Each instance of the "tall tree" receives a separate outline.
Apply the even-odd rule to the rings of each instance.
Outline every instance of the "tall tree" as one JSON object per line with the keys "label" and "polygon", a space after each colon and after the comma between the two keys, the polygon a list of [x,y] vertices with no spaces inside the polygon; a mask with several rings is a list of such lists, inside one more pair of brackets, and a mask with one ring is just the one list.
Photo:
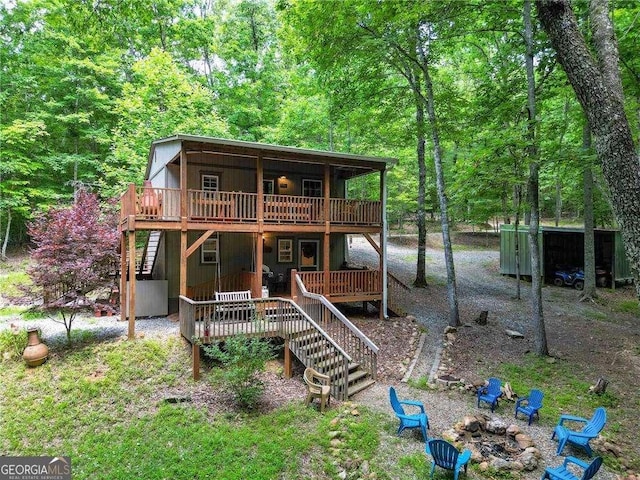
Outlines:
{"label": "tall tree", "polygon": [[552,43],[561,64],[586,114],[594,137],[595,149],[611,194],[614,212],[620,225],[627,255],[634,275],[637,294],[640,299],[640,163],[624,106],[622,85],[619,73],[619,61],[614,30],[608,14],[608,0],[591,0],[591,23],[595,50],[592,54],[580,29],[569,0],[536,0],[539,18]]}
{"label": "tall tree", "polygon": [[526,136],[528,144],[526,149],[530,167],[529,171],[528,190],[531,218],[529,229],[529,246],[531,258],[531,274],[532,278],[531,295],[532,321],[535,331],[535,348],[538,355],[543,356],[548,354],[548,350],[542,300],[542,287],[541,262],[539,244],[539,168],[538,149],[536,132],[537,122],[535,89],[533,33],[531,14],[532,6],[530,0],[525,0],[523,12],[525,45],[526,49],[525,57],[527,80],[527,99],[528,119]]}

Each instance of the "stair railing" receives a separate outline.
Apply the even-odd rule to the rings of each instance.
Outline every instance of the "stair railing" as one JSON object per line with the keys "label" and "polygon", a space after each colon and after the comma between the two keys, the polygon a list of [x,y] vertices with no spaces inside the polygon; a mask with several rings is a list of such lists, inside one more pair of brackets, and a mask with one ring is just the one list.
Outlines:
{"label": "stair railing", "polygon": [[[335,378],[331,383],[331,394],[337,399],[346,400],[348,393],[348,382],[349,364],[354,360],[328,333],[292,300],[280,298],[254,299],[245,302],[246,309],[238,309],[238,301],[196,301],[184,296],[180,296],[179,316],[180,320],[180,331],[183,337],[192,342],[196,340],[206,344],[232,336],[250,333],[256,335],[271,336],[275,335],[290,340],[289,345],[293,354],[306,366],[321,370],[316,364],[332,357],[336,359],[331,369]],[[316,358],[307,355],[304,347],[308,344],[301,337],[309,332],[317,332],[323,340],[322,357]],[[316,337],[308,342],[317,341]],[[247,309],[251,312],[248,318]]]}
{"label": "stair railing", "polygon": [[377,379],[377,356],[379,349],[372,341],[351,322],[328,300],[322,295],[308,292],[299,275],[295,274],[295,278],[299,293],[297,304],[341,346],[361,367],[373,379]]}
{"label": "stair railing", "polygon": [[400,298],[403,292],[407,292],[411,290],[408,286],[394,275],[389,272],[387,272],[388,307],[392,310],[399,315],[404,315],[405,313],[401,306]]}

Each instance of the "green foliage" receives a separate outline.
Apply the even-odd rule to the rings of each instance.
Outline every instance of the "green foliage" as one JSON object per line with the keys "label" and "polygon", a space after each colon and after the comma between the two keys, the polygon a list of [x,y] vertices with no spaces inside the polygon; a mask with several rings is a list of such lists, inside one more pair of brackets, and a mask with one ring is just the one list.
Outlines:
{"label": "green foliage", "polygon": [[239,406],[244,409],[251,410],[255,407],[264,390],[264,385],[257,374],[263,370],[267,361],[275,357],[275,353],[271,344],[261,338],[255,337],[236,336],[227,339],[223,345],[217,344],[207,345],[203,347],[205,354],[209,357],[222,363],[223,369],[221,375],[223,381],[233,394]]}
{"label": "green foliage", "polygon": [[537,388],[543,391],[545,395],[541,412],[541,422],[551,423],[557,421],[558,416],[563,413],[571,412],[576,415],[590,417],[594,409],[599,406],[603,406],[609,409],[617,407],[620,401],[616,396],[609,391],[602,395],[596,395],[589,392],[589,384],[568,363],[561,361],[551,362],[533,355],[526,355],[526,361],[521,364],[502,364],[499,373],[500,378],[508,379],[516,393],[520,395],[526,395],[531,388]]}
{"label": "green foliage", "polygon": [[15,298],[23,294],[21,288],[31,284],[31,279],[25,271],[16,271],[0,275],[0,290],[5,298]]}
{"label": "green foliage", "polygon": [[637,300],[624,300],[614,305],[614,309],[619,312],[627,313],[637,316],[635,317],[640,317],[640,302]]}
{"label": "green foliage", "polygon": [[27,344],[27,334],[26,329],[18,327],[12,324],[10,329],[5,329],[0,332],[0,360],[11,359],[18,359],[22,354]]}

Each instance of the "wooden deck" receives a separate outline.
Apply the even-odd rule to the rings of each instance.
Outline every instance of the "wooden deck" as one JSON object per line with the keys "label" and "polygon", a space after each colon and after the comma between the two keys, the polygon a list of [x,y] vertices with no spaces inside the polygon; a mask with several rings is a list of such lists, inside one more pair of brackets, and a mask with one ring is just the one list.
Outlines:
{"label": "wooden deck", "polygon": [[[249,192],[240,192],[188,190],[184,209],[181,200],[181,193],[179,189],[147,187],[136,187],[132,184],[121,198],[121,222],[124,226],[129,218],[134,218],[136,222],[148,222],[156,229],[165,229],[178,228],[184,216],[188,222],[198,223],[249,224],[257,226],[260,220],[266,225],[296,225],[315,226],[323,230],[326,219],[324,198],[267,194],[262,196],[262,202],[258,202],[258,194]],[[377,232],[382,224],[381,202],[338,198],[329,198],[328,221],[337,228],[358,226],[371,228]]]}
{"label": "wooden deck", "polygon": [[195,380],[199,377],[200,363],[200,345],[205,345],[239,335],[283,338],[285,342],[285,375],[290,376],[292,367],[291,354],[295,355],[305,366],[310,366],[332,377],[332,396],[343,400],[355,392],[373,383],[376,377],[377,347],[328,302],[313,294],[300,306],[288,299],[280,298],[254,299],[239,301],[195,301],[184,296],[180,296],[180,332],[193,346],[193,372]]}

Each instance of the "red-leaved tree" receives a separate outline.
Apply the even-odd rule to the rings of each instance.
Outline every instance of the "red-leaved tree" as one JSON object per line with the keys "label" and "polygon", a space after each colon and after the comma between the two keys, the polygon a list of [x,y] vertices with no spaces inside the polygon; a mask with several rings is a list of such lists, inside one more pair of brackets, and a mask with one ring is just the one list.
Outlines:
{"label": "red-leaved tree", "polygon": [[64,324],[67,334],[67,341],[71,342],[71,329],[73,321],[80,311],[103,307],[91,294],[99,290],[113,286],[119,255],[117,250],[119,237],[117,227],[117,218],[113,211],[102,211],[96,195],[80,190],[74,204],[69,207],[53,207],[45,214],[38,216],[27,228],[35,247],[31,252],[32,263],[28,271],[34,286],[33,293],[43,296],[42,308],[51,315],[54,320]]}

